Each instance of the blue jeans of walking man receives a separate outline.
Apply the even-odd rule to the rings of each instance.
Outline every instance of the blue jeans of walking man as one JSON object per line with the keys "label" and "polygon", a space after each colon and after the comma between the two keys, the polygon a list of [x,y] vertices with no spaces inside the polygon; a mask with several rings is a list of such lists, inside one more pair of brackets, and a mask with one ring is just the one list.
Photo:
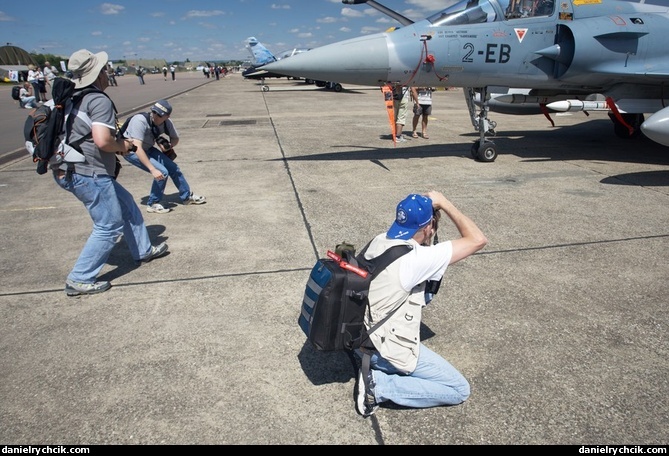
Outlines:
{"label": "blue jeans of walking man", "polygon": [[[182,202],[188,200],[191,195],[191,191],[187,181],[177,164],[155,147],[151,147],[146,153],[155,168],[161,171],[164,177],[169,175],[179,192],[179,196]],[[154,179],[152,185],[148,201],[149,206],[158,203],[162,200],[167,183],[167,179],[158,180]],[[135,153],[124,156],[127,161],[145,171],[149,171],[140,161]]]}
{"label": "blue jeans of walking man", "polygon": [[84,176],[74,173],[70,177],[54,178],[58,185],[71,193],[85,205],[93,222],[93,230],[86,243],[74,267],[68,276],[69,280],[81,283],[93,283],[105,264],[120,235],[123,234],[133,259],[137,262],[148,256],[153,248],[141,213],[131,194],[119,184],[111,176],[105,175]]}

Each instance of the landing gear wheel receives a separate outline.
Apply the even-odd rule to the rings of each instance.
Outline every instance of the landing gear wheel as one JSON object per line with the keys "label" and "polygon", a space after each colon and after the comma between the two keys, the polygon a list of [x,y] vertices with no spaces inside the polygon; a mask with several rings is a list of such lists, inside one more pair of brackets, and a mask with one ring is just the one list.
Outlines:
{"label": "landing gear wheel", "polygon": [[471,152],[473,158],[479,161],[486,162],[494,162],[497,157],[497,153],[496,146],[493,142],[489,141],[484,141],[482,145],[480,140],[478,140],[472,145]]}
{"label": "landing gear wheel", "polygon": [[333,87],[333,90],[338,93],[339,92],[341,92],[343,88],[341,84],[337,83],[335,83]]}
{"label": "landing gear wheel", "polygon": [[264,92],[268,92],[270,89],[270,87],[266,85],[263,85],[262,87],[262,91]]}

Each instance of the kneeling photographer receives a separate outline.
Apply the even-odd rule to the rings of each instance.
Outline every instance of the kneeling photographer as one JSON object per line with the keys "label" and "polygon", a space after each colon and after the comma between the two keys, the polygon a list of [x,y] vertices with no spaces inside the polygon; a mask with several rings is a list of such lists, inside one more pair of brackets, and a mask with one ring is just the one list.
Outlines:
{"label": "kneeling photographer", "polygon": [[193,194],[187,181],[179,167],[175,162],[176,156],[174,148],[179,143],[179,135],[170,117],[173,107],[165,100],[158,100],[151,108],[150,112],[137,114],[131,117],[126,126],[124,137],[132,140],[137,147],[136,151],[123,157],[130,163],[150,173],[154,177],[148,200],[147,211],[151,213],[168,213],[172,209],[164,207],[161,203],[167,183],[167,176],[171,178],[178,190],[180,198],[184,205],[197,204],[202,204],[206,202],[206,197]]}
{"label": "kneeling photographer", "polygon": [[[372,345],[361,348],[357,353],[362,359],[356,382],[355,400],[356,410],[364,417],[374,414],[381,403],[389,401],[404,407],[421,408],[461,404],[470,396],[470,386],[465,377],[445,359],[421,343],[420,336],[422,309],[436,291],[449,266],[474,254],[487,244],[487,238],[473,221],[459,210],[441,192],[431,191],[424,194],[410,194],[396,206],[395,220],[388,231],[379,234],[370,243],[364,255],[367,260],[376,258],[395,245],[409,245],[412,251],[393,262],[372,279],[368,293],[369,304],[364,321],[366,330],[375,329],[368,337]],[[457,238],[437,243],[435,239],[437,226],[442,213],[448,217],[460,234]]]}

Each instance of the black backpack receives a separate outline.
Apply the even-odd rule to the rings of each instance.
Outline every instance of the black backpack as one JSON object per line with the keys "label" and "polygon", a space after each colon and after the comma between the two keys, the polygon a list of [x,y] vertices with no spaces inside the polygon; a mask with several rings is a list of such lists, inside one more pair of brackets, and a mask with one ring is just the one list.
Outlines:
{"label": "black backpack", "polygon": [[21,87],[20,85],[16,85],[12,87],[12,89],[11,93],[12,99],[19,101],[20,99],[20,91]]}
{"label": "black backpack", "polygon": [[304,293],[298,324],[316,350],[324,351],[343,350],[352,350],[365,346],[370,334],[383,324],[392,314],[392,312],[368,331],[364,327],[364,318],[366,310],[369,306],[368,294],[371,281],[384,269],[394,261],[412,249],[409,245],[398,245],[392,247],[373,260],[365,260],[364,255],[370,243],[356,257],[353,248],[341,249],[341,255],[328,251],[328,258],[319,259],[312,269]]}
{"label": "black backpack", "polygon": [[[95,88],[88,88],[75,93],[75,83],[68,79],[57,76],[52,82],[52,90],[53,106],[44,104],[30,112],[24,124],[24,138],[28,149],[31,145],[33,160],[37,165],[37,174],[45,174],[48,170],[48,165],[51,160],[70,162],[84,162],[83,156],[79,147],[92,133],[73,143],[69,142],[69,136],[74,119],[71,115],[64,127],[65,110],[68,103],[72,103],[74,109],[78,106],[86,94],[94,92],[105,93]],[[65,138],[61,137],[65,129]]]}

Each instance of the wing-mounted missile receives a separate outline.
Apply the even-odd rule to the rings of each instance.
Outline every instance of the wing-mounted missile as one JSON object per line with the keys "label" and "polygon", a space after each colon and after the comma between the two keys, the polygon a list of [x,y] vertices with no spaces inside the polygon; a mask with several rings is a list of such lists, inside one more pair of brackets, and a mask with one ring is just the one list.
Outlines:
{"label": "wing-mounted missile", "polygon": [[606,101],[593,101],[571,100],[563,100],[561,101],[556,101],[546,104],[546,107],[552,110],[560,112],[569,112],[592,111],[607,111],[610,109]]}

